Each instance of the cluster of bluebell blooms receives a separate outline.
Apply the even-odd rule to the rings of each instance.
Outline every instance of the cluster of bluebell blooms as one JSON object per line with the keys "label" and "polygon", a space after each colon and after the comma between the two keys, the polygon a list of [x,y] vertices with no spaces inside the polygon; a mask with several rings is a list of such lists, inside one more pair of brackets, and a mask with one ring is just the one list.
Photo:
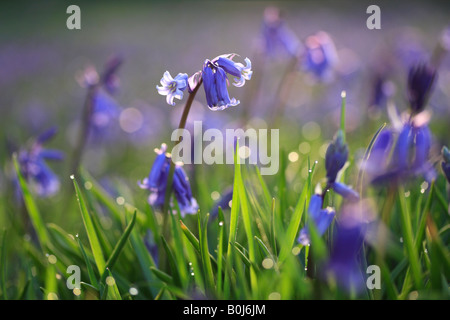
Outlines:
{"label": "cluster of bluebell blooms", "polygon": [[205,60],[202,70],[195,73],[190,77],[185,73],[179,73],[174,79],[167,70],[161,80],[161,86],[155,86],[159,94],[166,96],[166,100],[169,105],[175,105],[174,98],[182,100],[185,89],[192,93],[201,82],[203,83],[208,107],[212,110],[223,110],[231,106],[235,106],[239,104],[239,100],[230,97],[228,91],[228,75],[235,77],[233,85],[237,87],[241,87],[245,84],[246,80],[250,80],[252,75],[251,64],[250,59],[245,58],[245,66],[241,63],[232,60],[237,54],[223,54],[211,60]]}
{"label": "cluster of bluebell blooms", "polygon": [[[154,162],[148,177],[144,178],[138,185],[143,189],[150,190],[149,203],[153,206],[158,207],[162,207],[165,201],[165,197],[170,169],[171,157],[167,152],[167,144],[162,144],[160,149],[155,149],[157,156]],[[196,201],[193,197],[188,178],[180,164],[176,164],[173,179],[173,190],[182,215],[189,214],[193,214],[197,213],[198,205]]]}
{"label": "cluster of bluebell blooms", "polygon": [[[20,150],[18,154],[18,160],[21,173],[25,179],[31,186],[37,195],[41,197],[48,197],[54,195],[59,190],[60,182],[58,177],[49,167],[45,161],[50,160],[59,161],[63,160],[64,156],[63,152],[53,149],[47,149],[43,147],[43,144],[52,138],[58,130],[54,127],[39,135],[30,148]],[[16,192],[19,196],[21,194],[17,179],[16,182]]]}
{"label": "cluster of bluebell blooms", "polygon": [[[325,161],[327,184],[324,191],[321,195],[315,194],[311,197],[308,209],[309,217],[312,220],[319,235],[323,235],[332,222],[335,215],[335,209],[328,207],[323,209],[323,204],[325,195],[328,190],[332,189],[349,201],[358,201],[359,197],[358,193],[348,186],[341,182],[336,181],[338,173],[344,166],[348,158],[348,147],[344,140],[342,131],[339,130],[333,142],[328,147],[326,152]],[[308,245],[310,241],[309,236],[309,224],[302,229],[298,238],[298,242],[304,245]]]}
{"label": "cluster of bluebell blooms", "polygon": [[321,81],[325,81],[332,78],[333,70],[337,63],[338,57],[334,42],[331,37],[327,32],[321,31],[307,37],[304,42],[300,42],[298,38],[282,17],[279,8],[269,7],[265,10],[262,28],[262,48],[265,55],[272,57],[283,52],[287,53],[291,57],[298,63],[299,68],[311,75],[317,80]]}
{"label": "cluster of bluebell blooms", "polygon": [[[175,105],[175,98],[181,100],[187,88],[192,95],[203,82],[207,105],[212,110],[222,110],[240,103],[234,98],[230,98],[228,91],[228,74],[234,77],[233,85],[237,87],[242,87],[246,81],[251,79],[252,73],[250,59],[245,58],[246,65],[232,60],[237,54],[225,54],[217,57],[211,60],[205,60],[202,70],[198,71],[190,77],[184,73],[179,73],[174,79],[168,71],[165,72],[160,82],[161,86],[156,86],[158,93],[166,96],[166,102],[170,105]],[[155,150],[157,155],[148,177],[139,184],[141,188],[150,190],[149,203],[154,206],[159,208],[164,206],[171,163],[172,160],[170,154],[166,152],[167,148],[166,144],[162,144],[161,149]],[[182,214],[193,214],[197,212],[198,206],[196,201],[193,197],[188,179],[180,164],[175,165],[172,187]]]}
{"label": "cluster of bluebell blooms", "polygon": [[411,112],[407,121],[403,123],[402,127],[399,131],[395,146],[393,142],[394,138],[394,130],[389,128],[383,130],[375,142],[372,149],[372,154],[368,160],[367,164],[367,171],[373,174],[373,184],[379,184],[387,182],[396,183],[418,176],[423,176],[426,181],[432,181],[436,176],[435,169],[428,159],[430,150],[432,143],[432,135],[426,121],[422,120],[422,116],[428,100],[433,88],[437,74],[436,69],[427,64],[421,63],[410,68],[408,78],[407,95]]}

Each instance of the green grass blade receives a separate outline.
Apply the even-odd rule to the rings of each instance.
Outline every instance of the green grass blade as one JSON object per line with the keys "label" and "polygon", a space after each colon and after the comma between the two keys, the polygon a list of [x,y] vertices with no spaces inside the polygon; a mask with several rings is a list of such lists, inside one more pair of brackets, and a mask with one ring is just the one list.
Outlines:
{"label": "green grass blade", "polygon": [[90,280],[90,284],[98,290],[99,288],[97,278],[92,267],[90,260],[87,255],[82,244],[77,234],[77,237],[76,237],[80,250],[85,261],[88,273],[89,278]]}
{"label": "green grass blade", "polygon": [[417,251],[415,250],[414,243],[411,221],[410,213],[404,196],[405,192],[402,186],[399,186],[398,199],[399,197],[400,206],[401,222],[404,240],[409,261],[414,283],[417,289],[422,288],[421,273],[421,269]]}
{"label": "green grass blade", "polygon": [[1,245],[0,250],[1,250],[0,257],[0,279],[1,283],[2,295],[3,300],[7,300],[6,279],[6,233],[7,235],[6,229],[3,233]]}
{"label": "green grass blade", "polygon": [[127,242],[130,235],[134,227],[136,220],[137,213],[135,211],[130,222],[114,248],[111,255],[107,261],[106,263],[106,267],[110,270],[112,270],[119,256]]}
{"label": "green grass blade", "polygon": [[150,269],[155,275],[158,278],[163,282],[167,284],[173,284],[174,282],[173,277],[164,272],[160,270],[155,267],[151,266]]}
{"label": "green grass blade", "polygon": [[87,234],[88,238],[96,265],[100,276],[103,276],[105,270],[106,264],[101,247],[96,231],[89,213],[83,196],[76,180],[73,175],[71,176],[75,189],[82,218]]}
{"label": "green grass blade", "polygon": [[204,273],[206,292],[213,293],[215,286],[213,273],[211,261],[208,246],[207,229],[209,217],[209,213],[205,215],[202,224],[200,214],[198,216],[199,233],[200,249]]}
{"label": "green grass blade", "polygon": [[164,237],[162,236],[161,235],[161,239],[163,246],[163,247],[166,252],[167,257],[172,275],[172,277],[176,286],[181,287],[181,281],[176,262],[173,253]]}
{"label": "green grass blade", "polygon": [[26,182],[20,170],[20,167],[17,158],[16,154],[14,154],[13,157],[14,166],[16,171],[24,202],[31,221],[38,237],[41,246],[44,250],[48,247],[49,241],[49,236],[43,220],[40,213],[38,208],[34,200]]}

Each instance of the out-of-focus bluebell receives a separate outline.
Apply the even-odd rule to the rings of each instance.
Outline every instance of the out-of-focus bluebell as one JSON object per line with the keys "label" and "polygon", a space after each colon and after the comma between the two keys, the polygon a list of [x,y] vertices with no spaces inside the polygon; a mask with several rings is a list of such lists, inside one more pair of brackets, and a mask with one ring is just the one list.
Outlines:
{"label": "out-of-focus bluebell", "polygon": [[359,195],[350,187],[342,183],[336,181],[337,176],[339,171],[343,168],[347,160],[349,151],[347,145],[344,141],[343,132],[339,130],[333,142],[328,146],[325,157],[325,164],[327,175],[327,182],[328,186],[332,188],[335,192],[347,199],[354,201],[359,199]]}
{"label": "out-of-focus bluebell", "polygon": [[298,55],[301,48],[301,44],[294,32],[288,27],[286,21],[281,17],[281,13],[279,9],[275,7],[267,7],[264,11],[262,27],[262,48],[265,55],[273,57],[280,53],[285,52],[291,56],[295,57]]}
{"label": "out-of-focus bluebell", "polygon": [[89,137],[92,142],[97,142],[112,139],[116,139],[117,120],[120,114],[122,108],[117,102],[114,97],[118,90],[120,85],[120,81],[117,72],[124,60],[118,56],[112,56],[107,62],[103,70],[103,74],[99,74],[93,66],[88,66],[81,74],[77,76],[77,80],[81,86],[87,88],[88,92],[88,97],[90,105],[89,118],[82,121],[89,121]]}
{"label": "out-of-focus bluebell", "polygon": [[110,133],[109,131],[114,129],[117,120],[121,110],[121,108],[114,98],[103,89],[99,88],[95,93],[92,98],[93,105],[90,122],[90,130],[91,138],[95,141],[99,140],[106,136]]}
{"label": "out-of-focus bluebell", "polygon": [[366,173],[372,176],[376,175],[386,169],[388,163],[390,151],[393,144],[393,135],[391,129],[384,128],[379,134],[376,139],[373,145],[368,159],[363,165]]}
{"label": "out-of-focus bluebell", "polygon": [[419,113],[424,110],[425,107],[432,90],[437,77],[437,72],[435,68],[430,65],[426,63],[420,63],[414,65],[409,69],[407,85],[407,95],[411,110],[413,115]]}
{"label": "out-of-focus bluebell", "polygon": [[175,104],[174,99],[176,98],[180,100],[183,98],[183,91],[187,88],[188,84],[188,75],[185,73],[179,73],[174,79],[171,75],[169,71],[166,71],[161,79],[161,86],[156,86],[157,91],[161,95],[166,95],[166,102],[170,105],[174,106]]}
{"label": "out-of-focus bluebell", "polygon": [[443,171],[446,177],[448,182],[450,183],[450,152],[449,150],[445,145],[442,150],[443,160],[441,164],[442,168]]}
{"label": "out-of-focus bluebell", "polygon": [[329,34],[323,31],[319,31],[319,32],[308,37],[305,41],[305,51],[303,55],[303,59],[302,66],[305,71],[312,74],[318,80],[326,81],[331,79],[333,75],[333,71],[338,61],[338,57],[334,42],[333,41]]}
{"label": "out-of-focus bluebell", "polygon": [[45,197],[51,196],[58,192],[60,185],[59,177],[47,166],[46,160],[60,161],[64,159],[64,154],[58,150],[44,148],[43,144],[53,137],[57,133],[57,128],[52,128],[39,136],[32,145],[30,149],[28,150],[23,149],[19,151],[18,160],[21,172],[25,179],[29,182],[32,189],[38,196]]}
{"label": "out-of-focus bluebell", "polygon": [[316,194],[311,197],[308,209],[309,216],[308,225],[301,229],[299,236],[297,241],[303,245],[309,245],[310,243],[309,225],[312,221],[319,235],[323,235],[328,228],[332,222],[335,215],[335,211],[333,208],[329,207],[322,209],[323,201],[322,197]]}
{"label": "out-of-focus bluebell", "polygon": [[360,293],[364,288],[365,282],[360,261],[360,253],[367,233],[369,229],[369,224],[372,220],[370,209],[363,203],[358,202],[351,205],[344,206],[341,213],[336,221],[333,241],[329,261],[327,265],[325,274],[329,276],[331,274],[339,287],[349,292],[353,292]]}
{"label": "out-of-focus bluebell", "polygon": [[[404,125],[398,136],[395,146],[393,149],[391,159],[386,169],[385,162],[381,163],[379,169],[377,176],[375,167],[372,171],[376,177],[371,181],[375,184],[381,184],[389,181],[396,183],[418,176],[423,176],[426,181],[430,182],[436,177],[436,173],[432,165],[428,160],[430,150],[432,142],[432,136],[427,124],[423,123],[420,124],[408,121]],[[376,160],[370,160],[371,163],[375,163]]]}
{"label": "out-of-focus bluebell", "polygon": [[217,216],[219,207],[223,209],[223,210],[231,208],[230,207],[230,201],[232,200],[233,194],[233,190],[231,186],[230,188],[225,191],[220,198],[214,205],[213,209],[211,211],[211,220]]}
{"label": "out-of-focus bluebell", "polygon": [[147,231],[144,238],[144,243],[154,262],[157,268],[159,265],[159,252],[157,244],[155,242],[154,236],[151,230],[147,230]]}
{"label": "out-of-focus bluebell", "polygon": [[[167,186],[167,182],[169,175],[171,159],[170,155],[166,153],[167,149],[166,144],[162,144],[160,149],[155,149],[157,156],[154,162],[148,177],[144,178],[142,182],[139,182],[139,186],[150,191],[149,201],[150,205],[157,207],[163,207],[165,198],[165,194]],[[198,207],[197,201],[193,197],[188,178],[185,173],[180,164],[176,164],[173,178],[172,187],[182,215],[189,214],[193,214],[197,213]]]}
{"label": "out-of-focus bluebell", "polygon": [[373,109],[378,110],[386,106],[388,99],[393,96],[395,91],[395,87],[394,83],[387,78],[387,76],[378,73],[373,76],[372,81],[372,85],[371,90],[372,90],[369,103],[369,108]]}

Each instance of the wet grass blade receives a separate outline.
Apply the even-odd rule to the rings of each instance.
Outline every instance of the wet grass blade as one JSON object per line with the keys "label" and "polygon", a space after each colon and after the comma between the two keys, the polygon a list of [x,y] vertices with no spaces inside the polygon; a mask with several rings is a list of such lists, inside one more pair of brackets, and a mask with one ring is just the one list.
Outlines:
{"label": "wet grass blade", "polygon": [[201,255],[204,275],[205,280],[206,292],[213,293],[215,288],[214,277],[212,267],[209,250],[208,246],[207,229],[209,217],[209,212],[204,218],[202,223],[201,220],[200,214],[198,214],[198,220],[200,248]]}
{"label": "wet grass blade", "polygon": [[90,280],[90,284],[98,290],[99,288],[97,278],[92,267],[90,260],[87,255],[81,242],[78,236],[76,238],[81,252],[86,264],[87,269],[89,278]]}
{"label": "wet grass blade", "polygon": [[415,249],[413,235],[412,230],[410,213],[404,196],[405,192],[404,193],[403,187],[399,186],[399,190],[398,195],[400,206],[401,222],[404,240],[412,274],[414,282],[416,289],[422,288],[421,273],[421,269],[417,251]]}
{"label": "wet grass blade", "polygon": [[[297,237],[302,217],[306,206],[307,200],[307,196],[309,195],[309,191],[311,187],[310,183],[311,179],[308,179],[306,184],[303,189],[301,193],[290,222],[287,229],[286,234],[286,243],[282,247],[280,251],[279,261],[282,262],[286,259],[292,248],[294,244]],[[311,175],[315,168],[315,164],[314,164],[309,175]]]}
{"label": "wet grass blade", "polygon": [[103,276],[105,270],[106,264],[101,247],[97,234],[90,215],[87,208],[85,201],[78,184],[75,178],[71,175],[75,189],[82,218],[87,234],[88,238],[96,265],[100,276]]}

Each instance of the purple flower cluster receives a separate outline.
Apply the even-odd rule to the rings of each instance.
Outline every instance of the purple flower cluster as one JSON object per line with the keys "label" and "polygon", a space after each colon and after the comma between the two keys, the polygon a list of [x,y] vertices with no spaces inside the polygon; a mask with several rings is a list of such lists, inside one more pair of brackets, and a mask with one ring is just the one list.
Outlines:
{"label": "purple flower cluster", "polygon": [[43,144],[52,138],[56,134],[57,130],[56,128],[51,128],[39,136],[28,150],[23,149],[19,151],[18,160],[20,166],[20,170],[25,179],[29,182],[32,188],[37,195],[41,197],[48,197],[57,193],[60,187],[60,182],[57,176],[48,166],[46,162],[47,160],[56,161],[60,161],[64,159],[64,154],[58,150],[44,148]]}
{"label": "purple flower cluster", "polygon": [[[164,206],[166,192],[170,168],[171,158],[167,152],[167,148],[166,144],[162,144],[160,149],[155,149],[157,156],[154,162],[148,177],[144,178],[139,184],[142,189],[146,189],[150,191],[149,202],[151,205],[160,208]],[[182,216],[186,214],[195,214],[198,210],[198,205],[196,199],[192,197],[192,192],[190,187],[189,180],[181,165],[176,165],[173,177],[173,190],[181,212]]]}

